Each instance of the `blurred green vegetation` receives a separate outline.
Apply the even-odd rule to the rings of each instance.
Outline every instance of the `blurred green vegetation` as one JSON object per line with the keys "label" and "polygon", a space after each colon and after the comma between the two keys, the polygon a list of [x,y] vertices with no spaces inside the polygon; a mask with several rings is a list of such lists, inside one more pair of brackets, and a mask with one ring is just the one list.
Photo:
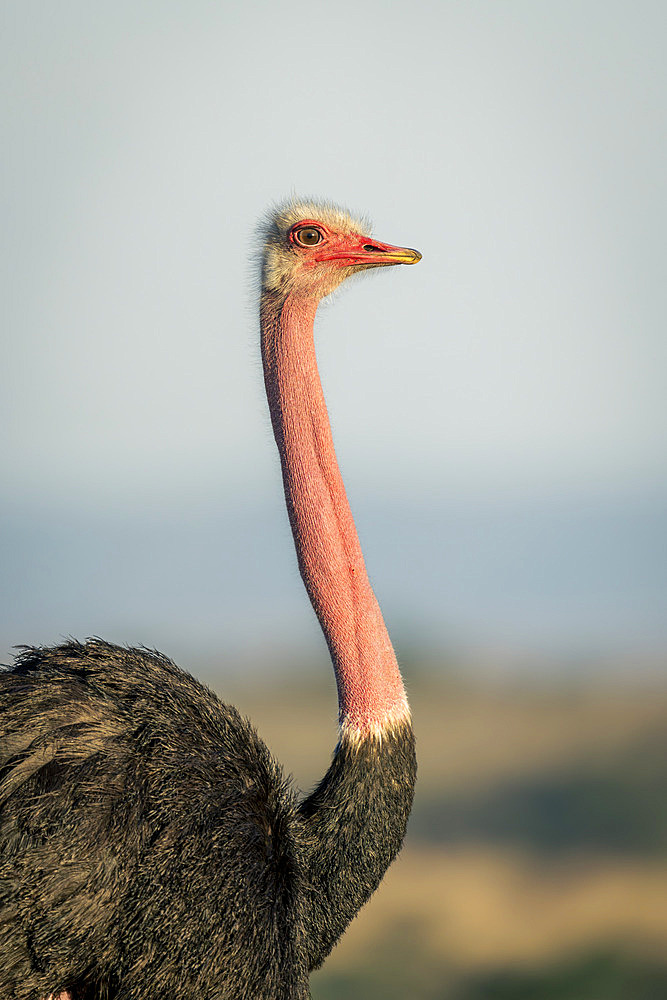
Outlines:
{"label": "blurred green vegetation", "polygon": [[426,841],[448,843],[473,840],[517,844],[536,852],[569,852],[581,849],[659,855],[667,853],[667,733],[662,732],[619,755],[593,765],[585,760],[555,772],[507,780],[490,791],[444,796],[431,795],[418,798],[411,825],[412,834]]}
{"label": "blurred green vegetation", "polygon": [[664,1000],[667,996],[667,966],[651,961],[642,961],[610,953],[593,953],[571,961],[566,961],[543,969],[526,971],[503,971],[461,981],[452,981],[451,973],[444,967],[440,972],[432,965],[426,969],[417,967],[414,961],[398,965],[387,955],[388,963],[380,967],[359,969],[356,974],[330,975],[324,972],[315,975],[312,988],[312,1000],[410,1000],[417,997],[421,1000]]}
{"label": "blurred green vegetation", "polygon": [[542,970],[527,972],[503,972],[469,984],[459,996],[459,1000],[481,1000],[485,998],[500,1000],[577,1000],[659,1000],[667,998],[667,966],[650,961],[643,961],[612,953],[594,954]]}

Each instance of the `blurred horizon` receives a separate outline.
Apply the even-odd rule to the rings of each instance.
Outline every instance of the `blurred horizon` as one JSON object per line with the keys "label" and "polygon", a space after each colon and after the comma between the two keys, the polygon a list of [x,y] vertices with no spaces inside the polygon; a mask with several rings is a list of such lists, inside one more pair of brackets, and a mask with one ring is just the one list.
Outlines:
{"label": "blurred horizon", "polygon": [[[583,669],[667,677],[667,561],[657,542],[665,522],[663,497],[610,500],[531,497],[462,500],[460,496],[412,503],[399,497],[353,495],[352,502],[370,572],[397,650],[463,661],[477,674],[493,669],[511,674],[575,673]],[[135,503],[134,508],[57,504],[4,507],[0,562],[5,594],[0,632],[0,662],[9,662],[15,643],[54,644],[67,635],[82,639],[95,634],[114,642],[157,647],[188,669],[217,679],[237,670],[273,673],[291,660],[304,666],[326,660],[326,648],[300,580],[282,499],[249,498],[244,506],[228,506],[217,496],[176,505]]]}

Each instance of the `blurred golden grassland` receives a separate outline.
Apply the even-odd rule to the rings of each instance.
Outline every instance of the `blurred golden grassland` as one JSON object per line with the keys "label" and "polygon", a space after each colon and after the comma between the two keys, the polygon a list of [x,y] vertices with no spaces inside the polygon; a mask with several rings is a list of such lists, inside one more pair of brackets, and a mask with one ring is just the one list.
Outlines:
{"label": "blurred golden grassland", "polygon": [[[419,782],[409,833],[401,856],[311,985],[315,1000],[393,998],[465,1000],[543,998],[585,1000],[667,1000],[667,684],[590,680],[561,688],[553,684],[440,681],[417,674],[410,686],[419,757]],[[289,683],[260,691],[236,690],[234,698],[302,789],[309,789],[325,771],[336,736],[334,686]]]}

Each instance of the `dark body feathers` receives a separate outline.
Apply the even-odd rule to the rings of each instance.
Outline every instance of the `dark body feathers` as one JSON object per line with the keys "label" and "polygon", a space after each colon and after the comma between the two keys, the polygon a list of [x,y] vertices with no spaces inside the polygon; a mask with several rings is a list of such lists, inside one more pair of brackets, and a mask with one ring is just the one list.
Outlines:
{"label": "dark body feathers", "polygon": [[416,769],[412,731],[406,723],[376,738],[339,744],[329,771],[313,794],[300,803],[252,725],[203,686],[160,654],[93,641],[24,651],[11,671],[0,673],[0,997],[4,1000],[38,1000],[66,988],[76,997],[139,1000],[173,996],[183,1000],[301,1000],[308,997],[308,972],[321,963],[350,920],[376,887],[402,841],[411,804]]}

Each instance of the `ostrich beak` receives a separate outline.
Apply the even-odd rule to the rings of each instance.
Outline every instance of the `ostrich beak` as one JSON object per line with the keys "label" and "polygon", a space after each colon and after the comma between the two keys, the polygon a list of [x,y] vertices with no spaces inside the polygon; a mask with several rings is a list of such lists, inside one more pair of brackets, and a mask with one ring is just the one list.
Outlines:
{"label": "ostrich beak", "polygon": [[355,262],[367,266],[385,266],[397,264],[414,264],[421,260],[422,254],[415,249],[394,246],[375,240],[371,240],[361,247],[361,251]]}
{"label": "ostrich beak", "polygon": [[343,266],[362,267],[375,267],[402,264],[413,264],[421,260],[422,254],[414,249],[396,246],[366,237],[355,238],[346,245],[332,250],[326,249],[316,258],[318,262],[337,261]]}

